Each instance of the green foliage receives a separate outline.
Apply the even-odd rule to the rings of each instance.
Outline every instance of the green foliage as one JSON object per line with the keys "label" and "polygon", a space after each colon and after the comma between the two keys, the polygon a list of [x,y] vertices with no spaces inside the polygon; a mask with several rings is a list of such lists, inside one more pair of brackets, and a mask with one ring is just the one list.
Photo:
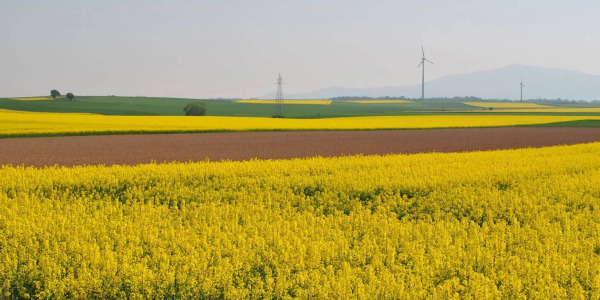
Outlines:
{"label": "green foliage", "polygon": [[[16,101],[9,99],[0,99],[0,109],[45,112],[66,112],[73,113],[77,112],[110,115],[182,115],[182,109],[187,103],[197,101],[197,99],[143,97],[85,96],[77,95],[77,102],[55,101]],[[360,116],[385,116],[418,115],[464,114],[458,111],[473,109],[473,107],[464,104],[458,100],[438,100],[416,101],[412,103],[398,104],[359,104],[335,100],[331,105],[286,105],[286,118],[322,118]],[[273,117],[273,105],[239,103],[228,100],[202,100],[210,109],[210,116]],[[573,113],[523,113],[511,112],[504,115],[573,115]],[[600,103],[588,103],[586,104],[573,104],[568,107],[600,107]],[[580,112],[575,115],[600,115],[597,113],[586,113]],[[554,103],[540,102],[540,104],[551,105],[558,105]],[[471,116],[477,112],[470,112]]]}
{"label": "green foliage", "polygon": [[184,107],[183,111],[184,111],[186,116],[202,116],[206,115],[207,111],[205,102],[191,102],[193,103],[189,103]]}
{"label": "green foliage", "polygon": [[61,95],[59,91],[55,89],[53,89],[52,91],[51,89],[50,96],[54,99],[56,99],[56,97],[60,97]]}
{"label": "green foliage", "polygon": [[66,94],[66,97],[67,99],[72,101],[72,99],[73,101],[75,97],[74,94],[69,92],[69,93]]}

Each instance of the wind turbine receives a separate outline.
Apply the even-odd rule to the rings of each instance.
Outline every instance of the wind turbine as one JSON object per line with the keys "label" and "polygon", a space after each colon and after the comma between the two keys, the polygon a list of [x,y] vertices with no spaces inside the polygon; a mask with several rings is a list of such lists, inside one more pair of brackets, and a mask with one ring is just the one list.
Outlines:
{"label": "wind turbine", "polygon": [[423,46],[422,47],[422,56],[421,61],[417,68],[422,67],[422,100],[424,100],[424,90],[425,66],[425,62],[428,62],[432,64],[434,63],[430,61],[425,58],[425,56]]}
{"label": "wind turbine", "polygon": [[521,76],[520,89],[520,100],[522,103],[523,99],[523,87],[526,85],[524,85],[522,77]]}

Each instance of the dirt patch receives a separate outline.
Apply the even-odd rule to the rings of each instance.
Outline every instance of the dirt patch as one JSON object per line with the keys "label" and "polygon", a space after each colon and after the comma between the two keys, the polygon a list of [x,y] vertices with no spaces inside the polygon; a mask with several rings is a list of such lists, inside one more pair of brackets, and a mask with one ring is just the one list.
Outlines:
{"label": "dirt patch", "polygon": [[600,128],[586,128],[582,127],[564,128],[549,127],[533,128],[504,128],[437,129],[427,130],[348,131],[259,132],[172,134],[88,136],[20,138],[0,139],[0,166],[5,164],[35,166],[56,165],[66,166],[100,164],[110,165],[117,164],[133,165],[142,163],[178,161],[182,162],[195,161],[246,160],[254,158],[265,159],[283,159],[300,157],[349,155],[358,154],[375,154],[437,152],[452,152],[550,146],[600,141]]}

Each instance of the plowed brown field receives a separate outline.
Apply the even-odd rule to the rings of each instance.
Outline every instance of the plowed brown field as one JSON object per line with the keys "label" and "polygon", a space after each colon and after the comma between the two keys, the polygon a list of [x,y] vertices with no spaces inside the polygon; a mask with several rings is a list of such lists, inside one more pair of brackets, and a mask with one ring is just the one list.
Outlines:
{"label": "plowed brown field", "polygon": [[562,128],[550,127],[528,128],[489,128],[410,130],[359,131],[259,132],[127,135],[87,136],[20,138],[0,139],[0,165],[10,164],[31,166],[60,165],[65,166],[99,164],[126,164],[131,165],[143,163],[180,161],[180,162],[209,160],[214,161],[224,160],[271,159],[322,156],[333,156],[359,154],[388,154],[393,153],[448,152],[536,147],[600,141],[600,128]]}

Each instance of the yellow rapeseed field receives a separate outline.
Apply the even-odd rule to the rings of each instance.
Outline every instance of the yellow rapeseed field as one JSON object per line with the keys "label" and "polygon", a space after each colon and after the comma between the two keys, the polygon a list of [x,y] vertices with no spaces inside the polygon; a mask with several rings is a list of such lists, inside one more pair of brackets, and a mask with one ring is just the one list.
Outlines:
{"label": "yellow rapeseed field", "polygon": [[463,104],[479,107],[486,108],[542,108],[552,108],[552,106],[536,104],[537,103],[517,102],[463,102]]}
{"label": "yellow rapeseed field", "polygon": [[[502,109],[486,110],[480,111],[481,110],[474,111],[478,113],[482,112],[491,113],[505,113],[509,112],[532,113],[589,113],[600,113],[600,108],[576,108],[559,107],[555,108],[540,108],[534,109],[536,108],[530,109]],[[474,112],[472,111],[464,111],[467,112]]]}
{"label": "yellow rapeseed field", "polygon": [[245,117],[215,117],[211,116],[197,117],[175,116],[110,116],[93,114],[71,113],[46,113],[0,110],[0,136],[23,136],[30,135],[63,134],[117,133],[128,132],[173,132],[208,131],[241,131],[264,130],[354,130],[387,129],[432,128],[465,127],[487,127],[540,124],[588,119],[600,119],[600,116],[567,116],[487,115],[429,115],[353,117],[313,119],[288,119]]}
{"label": "yellow rapeseed field", "polygon": [[344,157],[262,161],[181,163],[125,166],[48,167],[44,169],[0,166],[0,290],[2,299],[46,298],[153,299],[205,298],[209,299],[294,299],[599,299],[600,290],[600,143],[547,148],[466,153]]}
{"label": "yellow rapeseed field", "polygon": [[12,100],[27,101],[36,101],[51,100],[55,100],[51,97],[46,97],[42,96],[44,97],[32,97],[14,98],[8,98]]}
{"label": "yellow rapeseed field", "polygon": [[[330,105],[332,102],[332,100],[282,100],[283,104],[293,104],[314,105]],[[277,103],[276,100],[238,100],[234,102],[240,103],[259,104],[273,104]]]}
{"label": "yellow rapeseed field", "polygon": [[363,104],[385,104],[404,103],[413,103],[413,101],[405,100],[345,100],[344,102],[356,103]]}

